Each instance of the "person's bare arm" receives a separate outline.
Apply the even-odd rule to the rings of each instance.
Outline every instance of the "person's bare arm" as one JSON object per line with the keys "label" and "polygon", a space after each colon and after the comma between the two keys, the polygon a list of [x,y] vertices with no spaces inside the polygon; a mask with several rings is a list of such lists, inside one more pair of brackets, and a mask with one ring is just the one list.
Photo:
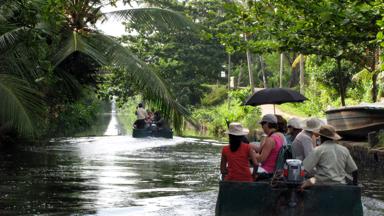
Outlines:
{"label": "person's bare arm", "polygon": [[257,160],[256,158],[257,154],[251,147],[249,154],[249,158],[250,156],[253,166],[253,171],[252,175],[254,180],[255,180],[257,176],[258,164]]}
{"label": "person's bare arm", "polygon": [[225,156],[223,155],[222,154],[220,166],[220,170],[222,175],[222,180],[224,180],[224,178],[228,171],[227,170],[227,160]]}
{"label": "person's bare arm", "polygon": [[272,138],[269,137],[265,139],[265,142],[262,148],[261,153],[256,155],[256,158],[258,162],[264,162],[268,157],[275,145],[275,143]]}

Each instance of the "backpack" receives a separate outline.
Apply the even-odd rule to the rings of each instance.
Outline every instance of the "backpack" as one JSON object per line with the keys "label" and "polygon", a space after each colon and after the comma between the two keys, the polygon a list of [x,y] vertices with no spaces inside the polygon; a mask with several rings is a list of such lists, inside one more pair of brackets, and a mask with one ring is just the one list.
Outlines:
{"label": "backpack", "polygon": [[284,164],[287,159],[292,159],[292,146],[290,145],[283,145],[280,150],[277,158],[276,165],[276,169],[274,170],[282,170],[284,168]]}

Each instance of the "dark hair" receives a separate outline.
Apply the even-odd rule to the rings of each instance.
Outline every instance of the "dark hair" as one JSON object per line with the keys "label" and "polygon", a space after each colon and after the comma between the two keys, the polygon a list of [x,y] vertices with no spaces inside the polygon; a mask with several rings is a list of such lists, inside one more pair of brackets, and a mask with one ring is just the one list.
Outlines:
{"label": "dark hair", "polygon": [[243,141],[244,137],[245,136],[238,136],[230,134],[229,135],[229,145],[231,152],[236,152],[237,150],[240,146],[242,141]]}
{"label": "dark hair", "polygon": [[275,115],[277,119],[277,131],[282,133],[286,133],[287,129],[287,121],[280,115]]}
{"label": "dark hair", "polygon": [[143,107],[143,105],[144,104],[140,103],[139,102],[138,107]]}
{"label": "dark hair", "polygon": [[268,128],[272,128],[277,129],[278,127],[277,123],[272,123],[266,122],[266,123],[268,127]]}
{"label": "dark hair", "polygon": [[320,135],[320,142],[322,143],[326,141],[330,141],[328,140],[332,141],[332,139],[324,136]]}

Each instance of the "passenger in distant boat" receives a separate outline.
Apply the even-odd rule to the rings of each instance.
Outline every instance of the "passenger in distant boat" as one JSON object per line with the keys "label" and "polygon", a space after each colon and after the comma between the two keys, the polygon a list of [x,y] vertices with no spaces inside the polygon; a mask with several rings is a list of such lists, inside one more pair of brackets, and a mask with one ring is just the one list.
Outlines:
{"label": "passenger in distant boat", "polygon": [[147,118],[145,120],[146,124],[150,126],[152,123],[154,119],[154,116],[153,111],[152,113],[149,109],[147,112]]}
{"label": "passenger in distant boat", "polygon": [[285,134],[287,131],[287,121],[280,115],[276,115],[275,113],[275,115],[277,119],[277,129],[276,134],[277,134],[281,137],[283,141],[283,145],[287,145],[287,138],[286,140]]}
{"label": "passenger in distant boat", "polygon": [[319,119],[315,118],[310,118],[306,120],[305,120],[303,124],[302,130],[296,137],[292,143],[292,150],[293,158],[296,159],[304,160],[309,154],[309,153],[313,151],[314,147],[312,136],[314,136],[313,131],[318,129],[320,128],[322,123]]}
{"label": "passenger in distant boat", "polygon": [[302,130],[302,128],[300,124],[300,120],[297,118],[292,118],[288,120],[287,125],[287,131],[286,135],[287,143],[288,145],[292,144],[292,143],[296,137]]}
{"label": "passenger in distant boat", "polygon": [[[254,174],[257,169],[258,164],[256,158],[256,154],[249,144],[243,143],[243,137],[249,133],[248,129],[242,127],[241,123],[234,123],[229,124],[227,133],[229,137],[229,145],[223,147],[220,166],[220,170],[222,175],[222,179],[228,181],[241,181],[252,182],[254,179]],[[254,173],[251,173],[249,163],[249,159],[251,159],[253,164],[254,169]]]}
{"label": "passenger in distant boat", "polygon": [[351,183],[357,185],[358,178],[357,167],[348,149],[340,144],[336,143],[336,140],[342,139],[336,132],[334,127],[330,125],[325,125],[318,129],[313,132],[320,136],[321,145],[315,148],[313,152],[309,154],[307,158],[303,161],[303,165],[306,172],[314,172],[314,177],[307,180],[302,184],[301,189],[320,183],[338,183],[345,184],[349,182],[348,177],[350,173],[353,179]]}
{"label": "passenger in distant boat", "polygon": [[157,110],[154,114],[154,124],[156,124],[157,129],[162,129],[166,127],[166,123],[163,117],[162,117],[160,112],[158,111]]}
{"label": "passenger in distant boat", "polygon": [[257,161],[261,164],[258,168],[257,173],[257,179],[259,180],[272,177],[275,170],[277,158],[280,150],[283,145],[283,138],[277,133],[278,121],[275,115],[271,114],[267,114],[262,117],[260,123],[264,132],[268,136],[264,140],[260,147],[254,148],[257,150],[256,157]]}
{"label": "passenger in distant boat", "polygon": [[139,103],[135,113],[137,117],[137,119],[134,124],[134,128],[135,127],[137,128],[140,129],[144,128],[146,124],[145,120],[147,117],[148,116],[146,110],[144,108],[142,103]]}

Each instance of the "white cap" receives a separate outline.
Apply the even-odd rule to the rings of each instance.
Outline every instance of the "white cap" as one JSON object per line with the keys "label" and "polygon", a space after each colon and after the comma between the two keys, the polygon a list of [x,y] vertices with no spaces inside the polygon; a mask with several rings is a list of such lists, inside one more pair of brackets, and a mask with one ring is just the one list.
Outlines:
{"label": "white cap", "polygon": [[293,117],[294,118],[289,119],[287,123],[287,126],[291,126],[293,128],[298,129],[302,129],[301,124],[300,125],[301,120],[297,118]]}

